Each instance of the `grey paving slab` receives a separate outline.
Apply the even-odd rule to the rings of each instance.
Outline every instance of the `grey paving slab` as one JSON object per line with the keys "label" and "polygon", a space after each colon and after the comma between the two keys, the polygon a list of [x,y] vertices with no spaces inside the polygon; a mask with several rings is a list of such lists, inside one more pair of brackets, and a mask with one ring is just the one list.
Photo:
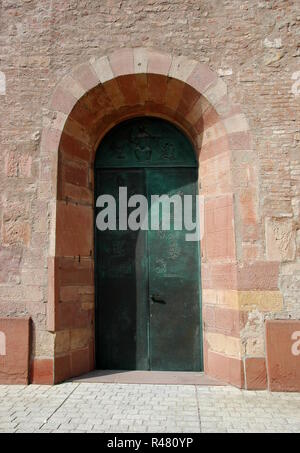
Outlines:
{"label": "grey paving slab", "polygon": [[200,432],[222,432],[226,433],[245,432],[300,432],[300,393],[270,393],[266,391],[251,392],[228,386],[131,384],[80,382],[50,386],[0,386],[0,432],[106,432],[110,433],[125,432],[175,433]]}

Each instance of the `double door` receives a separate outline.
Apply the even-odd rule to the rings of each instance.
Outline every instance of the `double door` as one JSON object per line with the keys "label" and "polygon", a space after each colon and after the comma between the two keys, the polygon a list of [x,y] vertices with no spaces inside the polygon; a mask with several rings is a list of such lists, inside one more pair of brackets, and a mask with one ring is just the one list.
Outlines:
{"label": "double door", "polygon": [[[96,318],[96,350],[97,368],[104,369],[201,371],[200,286],[199,242],[187,242],[182,209],[182,229],[176,229],[174,222],[174,210],[171,203],[170,218],[170,228],[162,230],[162,220],[164,215],[168,216],[168,205],[151,210],[151,195],[180,195],[183,209],[183,195],[196,195],[197,168],[116,168],[114,169],[96,169],[96,198],[103,194],[112,195],[116,201],[116,230],[95,231]],[[148,202],[148,229],[140,229],[136,230],[119,228],[119,187],[126,187],[128,200],[132,195],[140,194],[145,196]],[[195,197],[193,197],[193,216],[195,220]],[[128,216],[137,208],[128,207]],[[99,211],[96,207],[96,216]]]}

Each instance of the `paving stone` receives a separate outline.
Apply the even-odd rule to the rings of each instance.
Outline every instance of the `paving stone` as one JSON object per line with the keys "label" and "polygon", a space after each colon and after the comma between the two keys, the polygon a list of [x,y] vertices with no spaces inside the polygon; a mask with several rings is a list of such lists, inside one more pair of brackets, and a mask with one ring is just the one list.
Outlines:
{"label": "paving stone", "polygon": [[175,433],[200,432],[200,426],[202,432],[300,432],[300,399],[298,394],[273,394],[266,392],[249,392],[229,387],[197,387],[191,386],[115,384],[80,384],[76,387],[72,384],[67,383],[52,387],[34,386],[0,386],[1,403],[0,414],[0,432],[137,432],[161,433],[168,432]]}

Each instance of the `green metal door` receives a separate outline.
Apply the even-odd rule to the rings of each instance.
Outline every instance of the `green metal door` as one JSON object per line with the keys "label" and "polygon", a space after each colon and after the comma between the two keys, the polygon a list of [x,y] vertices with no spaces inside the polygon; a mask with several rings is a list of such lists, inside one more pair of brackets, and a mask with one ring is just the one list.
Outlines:
{"label": "green metal door", "polygon": [[[170,228],[162,230],[163,205],[159,205],[150,221],[151,195],[179,195],[182,200],[184,195],[197,195],[197,166],[192,146],[184,135],[168,122],[153,118],[137,118],[115,127],[100,144],[95,163],[95,200],[102,194],[112,195],[116,201],[116,230],[95,231],[96,336],[96,366],[101,369],[139,369],[195,371],[202,369],[202,356],[200,295],[200,264],[199,243],[186,241],[186,232],[182,218],[183,229],[174,228],[174,211],[171,206]],[[148,201],[149,211],[149,230],[119,229],[119,187],[127,187],[127,197],[136,194],[144,195]],[[128,208],[129,215],[134,208]],[[193,203],[193,215],[196,210]],[[96,217],[99,211],[96,207]],[[152,219],[157,226],[152,225]]]}
{"label": "green metal door", "polygon": [[[146,291],[147,285],[147,256],[146,231],[116,230],[99,231],[95,229],[96,245],[95,267],[96,283],[96,343],[97,365],[102,369],[148,369],[149,364],[148,357],[148,300]],[[118,214],[118,193],[119,187],[127,187],[129,196],[136,193],[145,193],[145,181],[142,169],[106,169],[96,171],[96,195],[108,194],[113,196],[117,202],[116,210]]]}
{"label": "green metal door", "polygon": [[[149,229],[148,234],[149,288],[150,302],[150,368],[156,370],[199,370],[201,366],[200,359],[200,323],[199,300],[199,262],[198,243],[186,241],[186,229],[175,230],[173,218],[171,214],[170,230],[157,230]],[[161,195],[166,194],[170,196],[178,194],[183,201],[183,195],[195,195],[195,190],[197,178],[197,170],[193,168],[165,168],[161,169],[147,169],[147,182],[148,196],[154,194]],[[157,220],[162,228],[162,208]]]}

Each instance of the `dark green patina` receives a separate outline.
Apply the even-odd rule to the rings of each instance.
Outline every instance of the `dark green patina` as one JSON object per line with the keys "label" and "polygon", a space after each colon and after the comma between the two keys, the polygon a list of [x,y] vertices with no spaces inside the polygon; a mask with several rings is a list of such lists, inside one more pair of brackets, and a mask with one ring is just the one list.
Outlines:
{"label": "dark green patina", "polygon": [[[96,324],[96,364],[99,369],[138,369],[195,371],[202,370],[202,352],[200,274],[200,262],[199,243],[185,241],[186,230],[175,231],[171,216],[171,230],[137,230],[95,231]],[[175,127],[164,120],[153,118],[137,118],[120,124],[110,131],[101,143],[96,157],[95,168],[95,199],[102,194],[112,194],[118,203],[118,187],[128,187],[128,197],[134,194],[144,194],[150,207],[150,195],[195,195],[197,191],[197,165],[193,149],[188,139]],[[129,214],[135,208],[127,208]],[[161,225],[161,209],[158,221]],[[195,202],[192,210],[195,215]]]}
{"label": "dark green patina", "polygon": [[124,122],[112,129],[104,138],[101,143],[96,156],[95,165],[96,168],[122,168],[167,167],[197,167],[197,163],[194,152],[190,143],[186,136],[178,129],[168,122],[160,119],[159,118],[138,118]]}

